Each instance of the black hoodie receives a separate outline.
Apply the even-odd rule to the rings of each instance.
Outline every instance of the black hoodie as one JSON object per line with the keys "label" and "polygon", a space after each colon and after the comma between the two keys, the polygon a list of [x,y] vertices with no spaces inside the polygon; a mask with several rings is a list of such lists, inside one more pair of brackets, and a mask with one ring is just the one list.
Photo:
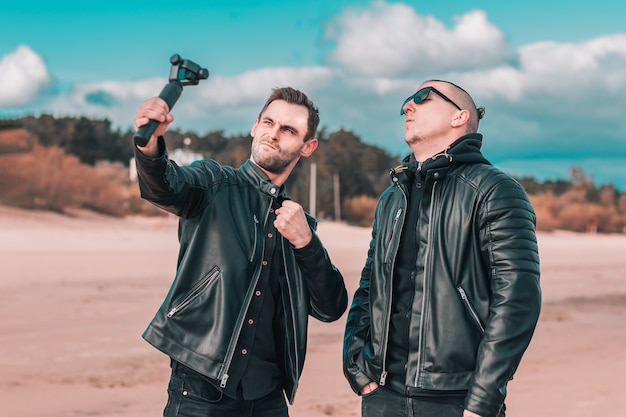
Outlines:
{"label": "black hoodie", "polygon": [[[412,316],[421,310],[415,308],[414,297],[421,299],[423,292],[421,281],[414,278],[420,274],[416,267],[416,258],[419,240],[416,235],[418,216],[418,208],[429,179],[432,181],[434,171],[442,169],[454,164],[473,163],[489,163],[480,152],[483,137],[479,134],[470,134],[459,138],[443,151],[422,162],[418,162],[412,153],[403,159],[403,164],[395,168],[395,172],[404,171],[407,176],[405,180],[408,202],[406,218],[402,231],[398,253],[395,262],[393,282],[393,296],[389,335],[388,363],[389,381],[396,380],[399,384],[391,384],[390,387],[404,385],[406,364],[408,356],[409,342],[409,324]],[[462,405],[465,393],[451,396],[450,401]],[[441,394],[425,391],[424,396],[441,398]]]}

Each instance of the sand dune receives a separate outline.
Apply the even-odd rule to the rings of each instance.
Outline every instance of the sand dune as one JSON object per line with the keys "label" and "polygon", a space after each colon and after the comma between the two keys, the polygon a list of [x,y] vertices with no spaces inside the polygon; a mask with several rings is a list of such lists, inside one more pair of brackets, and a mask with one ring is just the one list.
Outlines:
{"label": "sand dune", "polygon": [[[80,211],[73,218],[52,213],[29,212],[0,206],[0,303],[3,314],[0,323],[0,395],[3,408],[1,415],[30,417],[114,416],[118,417],[162,416],[168,377],[168,360],[139,337],[168,290],[177,256],[176,220],[172,218],[147,219],[143,218],[114,219]],[[539,235],[544,306],[536,335],[509,390],[508,416],[583,416],[620,415],[626,396],[626,236],[588,235],[561,232]],[[292,416],[359,416],[360,403],[343,378],[340,353],[345,317],[329,325],[312,320],[307,361],[296,401],[290,412]],[[351,296],[356,288],[369,240],[369,229],[322,221],[318,230],[332,258],[343,272]]]}

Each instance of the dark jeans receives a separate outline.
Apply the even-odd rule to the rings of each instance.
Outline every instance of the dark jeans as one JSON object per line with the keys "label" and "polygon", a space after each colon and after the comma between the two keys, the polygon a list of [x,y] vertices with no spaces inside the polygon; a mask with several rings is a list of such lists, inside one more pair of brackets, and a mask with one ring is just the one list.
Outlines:
{"label": "dark jeans", "polygon": [[282,391],[275,391],[264,397],[254,400],[234,399],[224,395],[210,382],[195,372],[183,366],[173,366],[172,373],[168,387],[168,401],[164,411],[164,417],[288,417],[288,410],[285,398]]}
{"label": "dark jeans", "polygon": [[419,398],[402,396],[380,387],[370,393],[362,396],[362,417],[462,417],[464,409],[457,405],[439,403],[420,400]]}

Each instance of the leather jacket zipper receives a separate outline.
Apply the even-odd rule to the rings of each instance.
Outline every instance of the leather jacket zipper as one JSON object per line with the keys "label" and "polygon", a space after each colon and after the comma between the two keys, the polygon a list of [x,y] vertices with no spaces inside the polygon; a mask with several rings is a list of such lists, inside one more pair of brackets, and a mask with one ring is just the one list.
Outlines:
{"label": "leather jacket zipper", "polygon": [[[387,324],[384,334],[384,338],[382,346],[381,369],[381,374],[379,382],[379,386],[385,386],[388,373],[386,367],[389,330],[389,325],[391,318],[391,311],[392,307],[391,298],[393,282],[393,274],[389,280],[388,288],[386,289],[389,296],[387,304],[386,317],[385,323]],[[396,233],[396,228],[398,228],[399,226],[400,234],[405,221],[399,222],[404,209],[403,208],[399,208],[396,213],[392,226],[391,235],[389,240],[385,259],[389,259],[390,252],[393,249],[391,244]],[[398,239],[398,243],[395,247],[395,253],[392,258],[390,271],[393,271],[395,267],[395,257],[399,244],[399,237]],[[406,191],[399,185],[399,188],[403,195],[405,208],[407,206],[408,200]]]}
{"label": "leather jacket zipper", "polygon": [[[423,355],[424,355],[423,348],[424,325],[423,321],[424,319],[429,290],[428,283],[428,272],[430,252],[431,245],[428,245],[426,251],[424,264],[423,285],[423,295],[420,318],[420,327],[418,335],[418,356],[416,368],[416,374],[414,383],[415,387],[419,387],[418,383]],[[429,214],[429,219],[427,232],[428,242],[432,242],[432,232],[433,216],[435,191],[437,186],[437,181],[434,182],[432,187]]]}
{"label": "leather jacket zipper", "polygon": [[178,312],[182,309],[186,307],[195,297],[199,295],[216,276],[219,275],[220,271],[216,266],[209,273],[186,294],[182,301],[169,310],[166,317],[171,318]]}
{"label": "leather jacket zipper", "polygon": [[[402,214],[404,210],[403,208],[399,208],[396,212],[395,216],[394,217],[391,229],[391,235],[389,236],[387,248],[384,259],[386,263],[389,258],[390,253],[393,249],[391,244],[393,241],[394,236],[397,234],[396,231],[399,219]],[[406,200],[406,194],[404,194],[405,196],[405,202]],[[392,259],[391,261],[393,262],[396,260]],[[400,228],[400,232],[401,234],[401,230]]]}
{"label": "leather jacket zipper", "polygon": [[[294,370],[296,374],[294,380],[294,385],[291,397],[294,395],[298,385],[300,375],[298,370],[299,358],[299,350],[297,345],[298,341],[296,326],[295,310],[293,307],[293,303],[290,303],[291,319],[292,330],[294,337],[293,350],[295,365]],[[290,283],[289,275],[289,271],[287,267],[287,259],[284,248],[284,238],[281,237],[280,247],[282,252],[284,266],[285,275],[285,279],[290,300],[294,300],[294,297]]]}
{"label": "leather jacket zipper", "polygon": [[[261,267],[259,265],[256,270],[253,279],[246,295],[242,309],[243,313],[240,313],[239,321],[228,348],[223,366],[220,372],[223,372],[220,381],[220,388],[225,388],[229,377],[228,372],[232,361],[239,336],[244,322],[245,314],[247,313],[252,297],[260,276]],[[255,214],[252,215],[255,221],[255,242],[257,241],[256,237],[258,232],[257,231],[259,222]],[[263,227],[265,227],[269,216],[269,211],[272,203],[270,200],[270,205],[267,207]],[[261,254],[264,250],[263,246],[263,241],[261,241]]]}
{"label": "leather jacket zipper", "polygon": [[470,314],[470,315],[482,334],[486,333],[485,332],[485,328],[478,314],[472,304],[463,288],[460,285],[457,289],[465,306]]}
{"label": "leather jacket zipper", "polygon": [[253,219],[254,225],[253,223],[254,234],[253,245],[252,250],[250,254],[249,261],[253,263],[255,252],[256,254],[256,249],[258,237],[258,229],[259,221],[256,215],[257,214],[253,214]]}

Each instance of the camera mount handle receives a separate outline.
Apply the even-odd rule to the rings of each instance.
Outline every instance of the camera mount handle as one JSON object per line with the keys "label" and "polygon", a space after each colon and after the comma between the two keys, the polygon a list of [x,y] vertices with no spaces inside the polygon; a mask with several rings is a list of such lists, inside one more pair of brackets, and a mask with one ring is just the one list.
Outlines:
{"label": "camera mount handle", "polygon": [[[170,58],[171,68],[169,78],[169,82],[160,92],[159,97],[165,101],[171,111],[176,102],[182,94],[183,86],[192,85],[197,85],[201,79],[209,79],[209,72],[206,68],[202,68],[197,64],[192,61],[181,58],[179,54],[175,54]],[[133,136],[135,144],[142,147],[146,145],[160,122],[150,119],[148,124],[141,126]]]}

